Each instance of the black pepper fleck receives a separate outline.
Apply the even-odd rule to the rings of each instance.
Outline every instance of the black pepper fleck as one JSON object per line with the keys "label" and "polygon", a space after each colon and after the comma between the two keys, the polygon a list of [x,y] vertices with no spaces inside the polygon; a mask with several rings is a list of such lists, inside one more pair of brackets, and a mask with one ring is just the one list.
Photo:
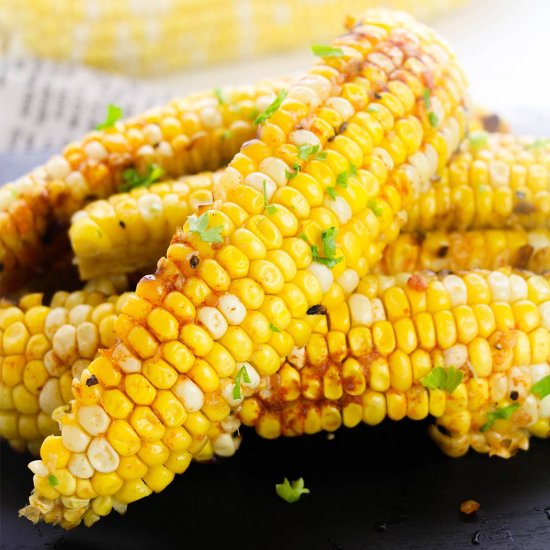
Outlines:
{"label": "black pepper fleck", "polygon": [[510,398],[514,401],[516,401],[519,397],[519,393],[516,391],[512,391],[510,394]]}
{"label": "black pepper fleck", "polygon": [[380,100],[382,99],[382,95],[378,93],[377,94],[375,91],[374,96],[376,100]]}
{"label": "black pepper fleck", "polygon": [[449,246],[447,245],[443,245],[445,246],[442,246],[437,250],[436,255],[439,258],[443,258],[447,255],[449,248]]}
{"label": "black pepper fleck", "polygon": [[198,256],[196,255],[192,255],[189,262],[192,269],[196,269],[198,267],[200,260]]}
{"label": "black pepper fleck", "polygon": [[326,315],[327,311],[326,307],[320,304],[312,306],[308,308],[307,313],[309,315]]}
{"label": "black pepper fleck", "polygon": [[125,222],[121,220],[120,222],[119,220],[119,226],[123,228],[124,230],[126,227],[126,226]]}
{"label": "black pepper fleck", "polygon": [[96,376],[92,374],[86,381],[86,386],[90,387],[91,386],[98,384],[99,382]]}

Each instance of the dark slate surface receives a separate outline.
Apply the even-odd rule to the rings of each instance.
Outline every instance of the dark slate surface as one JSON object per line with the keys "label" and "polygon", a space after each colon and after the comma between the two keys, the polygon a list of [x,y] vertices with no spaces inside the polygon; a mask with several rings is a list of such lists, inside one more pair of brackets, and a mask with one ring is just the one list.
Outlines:
{"label": "dark slate surface", "polygon": [[[550,548],[550,522],[543,508],[550,507],[550,442],[533,441],[531,450],[507,461],[471,453],[460,459],[451,459],[441,454],[428,438],[425,423],[387,421],[377,428],[362,426],[352,430],[342,429],[331,442],[323,435],[273,441],[262,440],[249,430],[243,430],[244,442],[236,457],[213,464],[194,464],[162,493],[132,504],[124,518],[114,512],[90,529],[82,527],[66,533],[59,529],[45,526],[36,527],[17,516],[16,510],[24,505],[32,483],[32,474],[25,468],[30,456],[14,454],[5,443],[0,446],[0,544],[2,549],[13,550],[58,548],[136,550],[156,548],[270,550],[465,549],[475,547],[474,538],[483,550],[545,550]],[[311,493],[295,504],[287,504],[276,496],[274,486],[285,477],[292,479],[303,477]],[[0,181],[8,181],[43,159],[44,155],[0,157]],[[466,518],[459,513],[460,502],[470,498],[480,501],[482,507],[476,517]]]}

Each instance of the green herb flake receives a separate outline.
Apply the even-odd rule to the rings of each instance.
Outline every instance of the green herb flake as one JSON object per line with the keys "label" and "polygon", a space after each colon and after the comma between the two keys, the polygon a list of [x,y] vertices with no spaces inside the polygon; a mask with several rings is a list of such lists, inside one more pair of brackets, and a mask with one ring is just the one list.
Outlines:
{"label": "green herb flake", "polygon": [[316,154],[314,158],[316,159],[314,160],[325,160],[327,157],[327,152],[323,151],[321,151],[317,153]]}
{"label": "green herb flake", "polygon": [[347,184],[349,176],[348,172],[346,171],[338,174],[336,180],[336,185],[338,185],[344,188],[347,188]]}
{"label": "green herb flake", "polygon": [[319,145],[303,144],[298,147],[298,158],[305,161],[309,159],[313,155],[319,151]]}
{"label": "green herb flake", "polygon": [[48,484],[52,487],[58,486],[59,482],[56,476],[52,474],[48,476]]}
{"label": "green herb flake", "polygon": [[265,179],[262,183],[263,191],[264,202],[264,206],[265,212],[269,215],[273,215],[276,211],[276,206],[274,205],[270,205],[268,201],[267,192],[267,182]]}
{"label": "green herb flake", "polygon": [[376,217],[381,217],[383,213],[382,207],[379,204],[375,199],[370,199],[367,204],[368,208],[373,212]]}
{"label": "green herb flake", "polygon": [[221,88],[220,87],[216,87],[212,90],[217,99],[219,104],[222,105],[227,103],[226,99]]}
{"label": "green herb flake", "polygon": [[150,164],[145,175],[141,175],[135,168],[129,168],[124,171],[122,177],[125,183],[121,186],[120,190],[123,192],[127,192],[140,187],[148,187],[159,180],[165,173],[164,169],[160,166],[156,164]]}
{"label": "green herb flake", "polygon": [[222,139],[226,140],[234,137],[234,132],[231,130],[225,130],[222,134]]}
{"label": "green herb flake", "polygon": [[336,250],[336,243],[335,239],[336,235],[336,227],[332,227],[322,232],[322,237],[323,248],[325,256],[320,256],[318,247],[315,245],[310,245],[313,261],[323,264],[330,268],[332,268],[344,259],[341,257],[335,258]]}
{"label": "green herb flake", "polygon": [[294,163],[292,169],[293,167],[294,171],[295,172],[285,171],[286,176],[289,181],[295,178],[301,170],[301,165],[297,163]]}
{"label": "green herb flake", "polygon": [[323,45],[314,45],[310,47],[312,52],[315,56],[322,57],[340,57],[344,56],[344,52],[343,52],[342,48],[335,47]]}
{"label": "green herb flake", "polygon": [[272,332],[278,333],[282,332],[281,331],[278,327],[273,324],[270,324],[270,328]]}
{"label": "green herb flake", "polygon": [[309,243],[307,236],[306,237],[305,233],[302,233],[298,235],[298,239],[299,238],[307,243]]}
{"label": "green herb flake", "polygon": [[472,132],[469,136],[469,142],[470,146],[473,150],[477,150],[488,146],[488,133],[481,131]]}
{"label": "green herb flake", "polygon": [[123,109],[115,104],[109,104],[107,107],[107,111],[105,120],[101,123],[96,126],[95,130],[103,130],[111,128],[115,125],[116,122],[120,120],[123,116]]}
{"label": "green herb flake", "polygon": [[336,200],[337,194],[335,187],[327,187],[326,191],[329,196],[333,201]]}
{"label": "green herb flake", "polygon": [[350,164],[349,176],[354,177],[357,175],[357,168],[354,164]]}
{"label": "green herb flake", "polygon": [[545,398],[546,396],[550,395],[550,374],[540,380],[532,386],[531,391],[537,395],[541,399]]}
{"label": "green herb flake", "polygon": [[543,148],[549,145],[550,145],[550,138],[538,138],[532,143],[526,146],[529,148],[534,149],[538,149]]}
{"label": "green herb flake", "polygon": [[436,128],[438,126],[439,122],[439,120],[436,114],[432,111],[430,113],[429,111],[428,117],[430,124],[433,128]]}
{"label": "green herb flake", "polygon": [[257,116],[254,122],[254,126],[260,124],[264,122],[268,119],[275,113],[282,103],[286,97],[288,93],[287,89],[282,89],[278,94],[275,100],[266,108],[264,112]]}
{"label": "green herb flake", "polygon": [[286,477],[283,483],[275,485],[277,495],[284,500],[289,503],[297,502],[300,498],[302,494],[309,494],[310,490],[304,487],[304,481],[302,477],[290,483]]}
{"label": "green herb flake", "polygon": [[487,415],[487,422],[481,427],[480,431],[484,432],[490,429],[496,420],[501,419],[509,419],[512,415],[520,406],[517,402],[506,407],[500,408],[493,412],[489,412]]}
{"label": "green herb flake", "polygon": [[440,389],[452,394],[461,382],[463,378],[463,372],[451,366],[447,369],[441,366],[433,368],[429,374],[421,379],[421,383],[428,389]]}
{"label": "green herb flake", "polygon": [[235,384],[233,389],[233,393],[232,395],[234,400],[238,400],[241,399],[241,383],[244,378],[244,383],[251,383],[251,381],[245,366],[243,365],[239,370],[235,378]]}
{"label": "green herb flake", "polygon": [[204,242],[211,243],[221,243],[223,240],[221,234],[223,227],[222,225],[215,226],[211,228],[207,229],[208,225],[208,213],[206,212],[199,216],[193,215],[188,218],[189,226],[189,231],[198,234],[199,238]]}
{"label": "green herb flake", "polygon": [[427,110],[429,110],[431,109],[431,105],[430,90],[427,88],[425,88],[423,92],[423,98],[424,104]]}

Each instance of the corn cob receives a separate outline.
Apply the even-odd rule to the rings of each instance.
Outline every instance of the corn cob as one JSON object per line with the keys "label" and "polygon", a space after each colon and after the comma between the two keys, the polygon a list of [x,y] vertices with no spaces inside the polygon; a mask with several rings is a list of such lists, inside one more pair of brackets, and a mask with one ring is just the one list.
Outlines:
{"label": "corn cob", "polygon": [[[59,415],[62,435],[57,439],[47,438],[41,449],[42,462],[35,466],[35,490],[23,515],[71,527],[83,521],[89,526],[120,503],[126,504],[163,489],[209,442],[210,423],[229,420],[235,388],[277,373],[285,356],[309,340],[311,314],[319,308],[324,295],[333,300],[355,286],[370,262],[399,231],[399,212],[406,209],[438,169],[442,169],[463,134],[466,116],[461,102],[465,83],[452,55],[433,33],[402,14],[370,13],[361,21],[350,21],[351,33],[333,42],[338,56],[328,55],[260,117],[259,138],[245,144],[221,176],[224,195],[213,207],[190,219],[174,237],[166,258],[160,259],[156,274],[142,279],[114,325],[118,343],[93,361],[73,387],[75,398],[68,413]],[[116,388],[124,390],[115,408],[104,405],[103,394]]]}
{"label": "corn cob", "polygon": [[230,160],[242,143],[255,135],[254,119],[273,99],[275,95],[288,81],[283,79],[260,83],[252,87],[227,88],[195,94],[169,102],[166,106],[154,109],[132,119],[116,122],[112,128],[92,132],[79,141],[68,145],[61,155],[55,156],[45,165],[0,189],[0,291],[19,286],[23,274],[39,267],[41,262],[51,254],[72,214],[91,200],[110,196],[124,184],[123,176],[128,168],[133,168],[145,175],[153,164],[160,166],[167,177],[178,177],[185,174],[220,168]]}
{"label": "corn cob", "polygon": [[387,274],[391,274],[421,270],[440,271],[444,270],[457,271],[476,269],[495,269],[507,266],[524,269],[537,273],[542,273],[550,270],[550,233],[545,230],[527,232],[518,228],[518,230],[488,230],[470,231],[466,233],[438,231],[425,233],[402,234],[385,249],[383,259],[375,266],[374,271]]}
{"label": "corn cob", "polygon": [[[247,388],[237,414],[244,425],[253,426],[261,436],[268,438],[315,433],[322,430],[333,431],[342,426],[353,427],[362,422],[375,426],[385,418],[421,420],[432,414],[437,420],[437,426],[431,429],[432,436],[445,452],[455,457],[467,451],[470,445],[476,450],[508,457],[519,448],[527,448],[530,430],[544,437],[549,437],[550,397],[535,393],[533,385],[550,374],[550,286],[548,278],[523,272],[506,271],[478,271],[440,276],[430,273],[389,276],[368,275],[361,282],[356,292],[326,316],[321,316],[308,344],[288,360],[276,375],[259,379],[255,392]],[[493,413],[513,403],[519,405],[514,414],[488,425]],[[455,383],[443,379],[436,384],[430,378],[438,367],[444,367],[445,377],[454,375]]]}
{"label": "corn cob", "polygon": [[18,307],[6,303],[0,311],[0,337],[2,343],[0,357],[0,437],[7,439],[14,449],[21,451],[28,447],[32,453],[37,454],[43,439],[47,435],[60,433],[51,415],[57,407],[67,404],[73,398],[71,389],[72,381],[89,363],[96,354],[98,347],[108,347],[114,343],[113,324],[124,300],[113,294],[115,286],[103,283],[98,286],[95,282],[88,285],[85,290],[69,293],[61,291],[54,295],[49,306],[42,305],[42,296],[38,294],[28,294],[21,299]]}
{"label": "corn cob", "polygon": [[550,201],[550,143],[545,139],[518,138],[510,135],[478,133],[462,143],[461,149],[443,172],[439,181],[435,182],[412,207],[405,227],[405,231],[427,231],[449,229],[465,230],[470,229],[517,227],[532,229],[549,227]]}
{"label": "corn cob", "polygon": [[113,195],[107,200],[95,201],[82,210],[73,215],[69,235],[81,278],[86,279],[108,274],[133,272],[154,266],[158,259],[165,251],[176,228],[183,225],[189,215],[196,211],[200,204],[211,203],[213,199],[212,192],[216,176],[213,172],[186,177],[179,180],[157,184],[147,188],[134,189],[130,193]]}

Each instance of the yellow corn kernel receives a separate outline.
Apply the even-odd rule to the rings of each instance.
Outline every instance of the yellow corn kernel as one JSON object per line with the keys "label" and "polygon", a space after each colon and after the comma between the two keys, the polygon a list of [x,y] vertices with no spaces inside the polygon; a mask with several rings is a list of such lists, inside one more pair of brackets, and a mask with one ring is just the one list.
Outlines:
{"label": "yellow corn kernel", "polygon": [[201,357],[207,355],[213,348],[214,342],[206,330],[194,324],[189,323],[183,326],[180,332],[180,340],[197,356]]}
{"label": "yellow corn kernel", "polygon": [[446,394],[443,390],[437,389],[429,389],[429,404],[430,414],[435,417],[441,417],[445,411],[446,403]]}
{"label": "yellow corn kernel", "polygon": [[415,420],[421,420],[427,417],[429,413],[429,397],[428,390],[421,385],[417,384],[408,389],[406,393],[407,413],[408,418]]}
{"label": "yellow corn kernel", "polygon": [[172,451],[186,451],[189,447],[191,445],[192,439],[189,433],[181,426],[171,428],[167,428],[162,439],[163,443]]}
{"label": "yellow corn kernel", "polygon": [[147,317],[147,324],[154,334],[161,342],[164,341],[174,340],[178,338],[179,325],[177,319],[170,313],[163,308],[157,307],[150,312]]}
{"label": "yellow corn kernel", "polygon": [[400,350],[395,350],[389,357],[390,384],[393,389],[401,391],[406,391],[411,387],[413,379],[412,365],[408,355]]}
{"label": "yellow corn kernel", "polygon": [[122,503],[128,504],[150,495],[152,491],[145,483],[142,479],[137,479],[133,478],[125,481],[122,486],[114,495],[115,498]]}
{"label": "yellow corn kernel", "polygon": [[453,309],[452,313],[453,313],[457,330],[457,338],[460,343],[467,344],[473,340],[478,334],[478,325],[476,317],[471,307],[466,305],[460,305]]}
{"label": "yellow corn kernel", "polygon": [[129,456],[137,453],[141,445],[140,439],[138,435],[127,421],[123,420],[114,420],[110,425],[107,434],[107,438],[109,442],[118,453],[123,456]]}
{"label": "yellow corn kernel", "polygon": [[378,350],[378,352],[384,355],[389,355],[395,348],[396,343],[394,331],[392,325],[389,321],[378,321],[372,324],[372,335],[374,347]]}
{"label": "yellow corn kernel", "polygon": [[75,494],[77,498],[88,499],[96,497],[97,495],[89,479],[82,479],[76,478],[76,489]]}
{"label": "yellow corn kernel", "polygon": [[326,399],[335,400],[342,398],[343,392],[342,381],[338,367],[335,365],[331,365],[325,372],[323,376],[323,393]]}
{"label": "yellow corn kernel", "polygon": [[342,413],[344,426],[351,428],[357,426],[361,421],[363,417],[363,407],[358,403],[352,402],[344,406]]}
{"label": "yellow corn kernel", "polygon": [[300,397],[301,389],[300,373],[294,368],[288,364],[285,364],[278,372],[280,379],[281,394],[284,401],[294,401]]}
{"label": "yellow corn kernel", "polygon": [[244,399],[239,413],[239,417],[242,423],[247,426],[252,426],[255,424],[261,413],[262,408],[258,400],[252,397]]}
{"label": "yellow corn kernel", "polygon": [[390,388],[390,372],[388,363],[386,359],[381,357],[378,357],[373,360],[369,366],[369,385],[374,391],[385,392]]}
{"label": "yellow corn kernel", "polygon": [[107,496],[114,495],[118,491],[119,491],[123,484],[123,480],[114,472],[108,473],[104,473],[96,471],[91,478],[91,482],[94,489],[99,496]]}
{"label": "yellow corn kernel", "polygon": [[274,439],[280,436],[281,432],[281,423],[279,413],[275,412],[267,411],[259,417],[256,426],[257,433],[262,437],[269,439]]}
{"label": "yellow corn kernel", "polygon": [[192,454],[190,452],[182,450],[175,450],[170,453],[169,458],[165,461],[164,465],[172,472],[176,474],[181,474],[185,472],[189,466],[191,462],[192,458]]}
{"label": "yellow corn kernel", "polygon": [[276,373],[279,368],[281,363],[281,359],[275,350],[267,344],[258,344],[254,349],[250,357],[250,361],[261,376],[270,376]]}
{"label": "yellow corn kernel", "polygon": [[155,338],[142,326],[135,326],[129,333],[127,339],[129,343],[139,356],[145,359],[154,356],[158,349],[158,344]]}
{"label": "yellow corn kernel", "polygon": [[149,407],[139,406],[131,413],[130,423],[143,441],[154,441],[162,438],[165,431],[164,425]]}
{"label": "yellow corn kernel", "polygon": [[128,456],[121,456],[119,466],[116,471],[118,476],[125,481],[142,478],[147,471],[147,465],[136,455],[132,455]]}
{"label": "yellow corn kernel", "polygon": [[195,308],[191,301],[182,293],[177,291],[173,291],[168,293],[163,302],[163,306],[177,318],[179,322],[187,323],[192,321],[195,316]]}
{"label": "yellow corn kernel", "polygon": [[[232,280],[241,278],[247,275],[249,268],[249,258],[247,254],[236,246],[232,245],[227,245],[219,250],[216,255],[217,261],[221,267],[225,269]],[[265,255],[265,253],[261,257],[262,259]]]}
{"label": "yellow corn kernel", "polygon": [[192,367],[194,360],[194,356],[187,346],[177,341],[172,341],[170,342],[166,342],[162,344],[160,350],[163,358],[179,372],[181,373],[185,373]]}
{"label": "yellow corn kernel", "polygon": [[211,424],[209,420],[205,415],[199,411],[197,412],[188,413],[187,419],[184,424],[185,429],[190,432],[192,436],[202,436],[206,434],[210,428]]}
{"label": "yellow corn kernel", "polygon": [[156,395],[156,389],[142,374],[130,374],[125,379],[125,389],[127,394],[136,404],[143,405],[148,405],[152,403]]}
{"label": "yellow corn kernel", "polygon": [[150,471],[150,467],[161,464],[169,457],[169,449],[160,441],[149,441],[143,442],[138,454],[139,458],[149,467],[148,471]]}
{"label": "yellow corn kernel", "polygon": [[353,356],[358,357],[363,356],[372,351],[372,340],[371,331],[365,327],[355,327],[350,330],[348,334],[348,345]]}
{"label": "yellow corn kernel", "polygon": [[54,500],[59,497],[59,493],[55,489],[54,487],[50,485],[48,477],[41,477],[37,475],[33,475],[33,481],[34,487],[38,494],[44,498]]}
{"label": "yellow corn kernel", "polygon": [[217,391],[219,384],[219,379],[214,369],[205,361],[201,359],[196,359],[194,365],[188,373],[188,376],[206,393]]}
{"label": "yellow corn kernel", "polygon": [[168,484],[173,480],[175,474],[166,467],[160,464],[150,467],[147,473],[144,477],[143,480],[152,491],[156,492],[160,492],[165,489]]}
{"label": "yellow corn kernel", "polygon": [[252,353],[253,345],[252,341],[245,331],[241,328],[237,326],[229,326],[225,334],[218,341],[233,357],[235,361],[247,361],[250,357]]}
{"label": "yellow corn kernel", "polygon": [[215,341],[212,351],[205,356],[205,360],[212,366],[220,378],[229,376],[235,371],[235,361],[227,349]]}
{"label": "yellow corn kernel", "polygon": [[489,343],[486,339],[477,337],[468,344],[468,354],[471,365],[477,377],[482,378],[486,378],[491,374],[493,366],[493,360],[491,347]]}
{"label": "yellow corn kernel", "polygon": [[61,436],[47,436],[40,449],[40,456],[43,462],[47,465],[50,470],[58,469],[66,467],[71,456],[71,453],[63,444]]}
{"label": "yellow corn kernel", "polygon": [[118,419],[125,419],[133,409],[133,403],[128,399],[124,393],[117,389],[113,389],[104,392],[102,396],[102,403],[105,410],[111,417]]}

